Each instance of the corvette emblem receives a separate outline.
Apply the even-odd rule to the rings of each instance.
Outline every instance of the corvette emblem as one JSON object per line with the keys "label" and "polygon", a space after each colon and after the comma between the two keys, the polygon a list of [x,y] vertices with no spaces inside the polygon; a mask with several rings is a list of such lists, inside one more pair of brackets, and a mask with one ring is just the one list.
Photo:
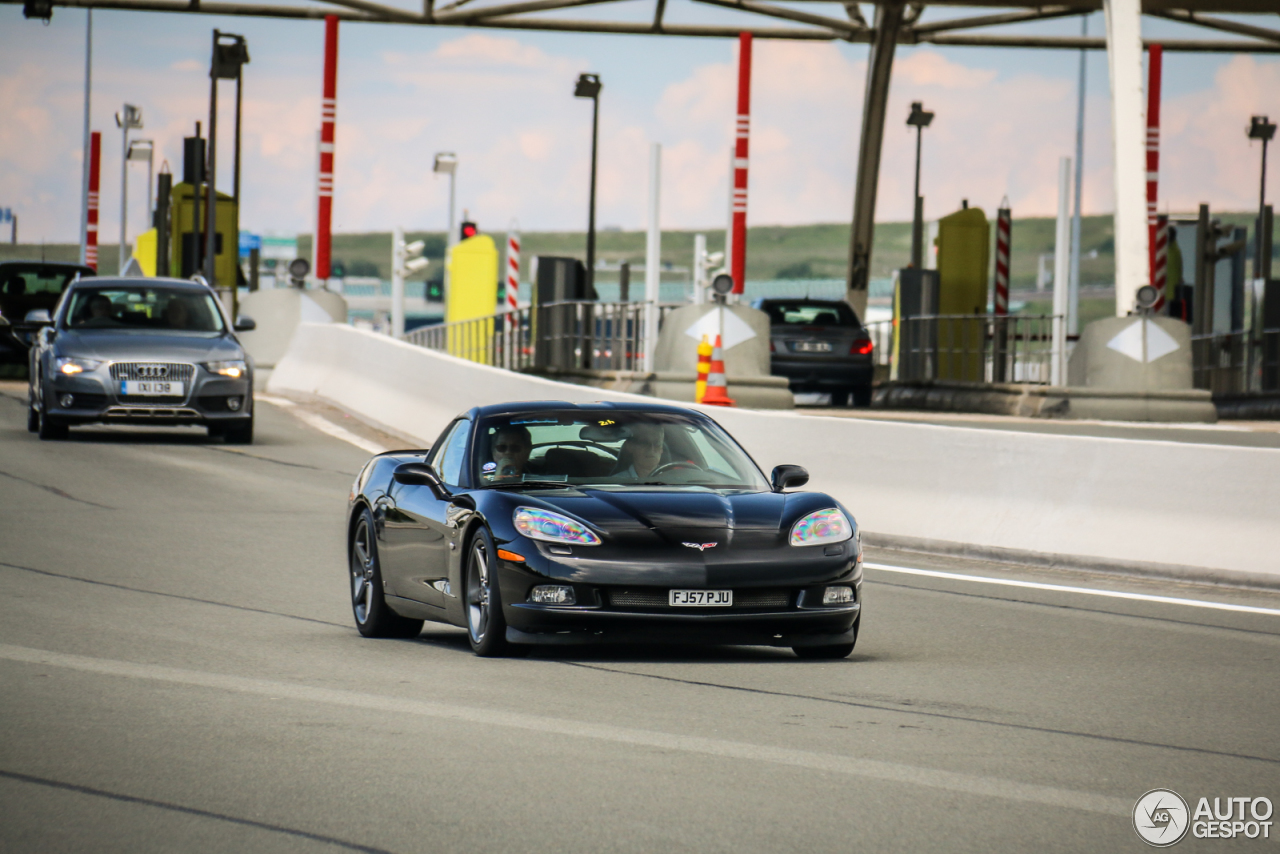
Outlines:
{"label": "corvette emblem", "polygon": [[719,544],[715,542],[705,543],[697,543],[685,542],[682,544],[686,547],[696,549],[703,551],[707,549],[712,548]]}

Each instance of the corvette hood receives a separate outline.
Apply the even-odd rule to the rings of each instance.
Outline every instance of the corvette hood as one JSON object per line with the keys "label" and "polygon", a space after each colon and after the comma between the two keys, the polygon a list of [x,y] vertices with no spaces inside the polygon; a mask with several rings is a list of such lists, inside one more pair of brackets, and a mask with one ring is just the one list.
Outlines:
{"label": "corvette hood", "polygon": [[541,499],[625,540],[642,533],[655,534],[670,543],[681,543],[690,539],[727,541],[749,534],[765,534],[771,539],[776,537],[783,523],[788,496],[775,493],[722,493],[697,487],[648,490],[642,488],[622,489],[595,489],[587,487],[560,495],[538,495]]}

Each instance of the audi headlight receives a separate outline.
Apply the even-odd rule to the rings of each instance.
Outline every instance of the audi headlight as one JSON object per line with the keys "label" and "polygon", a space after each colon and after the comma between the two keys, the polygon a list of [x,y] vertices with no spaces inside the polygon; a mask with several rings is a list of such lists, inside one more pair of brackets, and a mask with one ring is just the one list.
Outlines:
{"label": "audi headlight", "polygon": [[601,541],[597,535],[581,523],[563,515],[549,511],[528,507],[518,507],[513,514],[513,522],[517,530],[526,537],[547,542],[597,546]]}
{"label": "audi headlight", "polygon": [[56,366],[59,373],[66,375],[75,375],[84,372],[94,370],[103,363],[99,360],[71,357],[61,357],[57,359]]}
{"label": "audi headlight", "polygon": [[806,546],[844,542],[853,536],[853,528],[850,522],[840,510],[835,508],[828,508],[808,514],[795,523],[790,533],[790,546]]}
{"label": "audi headlight", "polygon": [[224,361],[205,362],[203,366],[208,372],[235,379],[245,376],[247,369],[246,362],[242,360],[228,360]]}

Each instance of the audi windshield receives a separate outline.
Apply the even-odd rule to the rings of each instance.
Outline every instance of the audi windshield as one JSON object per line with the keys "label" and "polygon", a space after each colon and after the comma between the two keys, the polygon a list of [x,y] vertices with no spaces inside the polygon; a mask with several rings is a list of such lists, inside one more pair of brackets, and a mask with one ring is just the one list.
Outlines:
{"label": "audi windshield", "polygon": [[140,330],[164,332],[221,333],[225,328],[223,317],[211,293],[197,289],[147,286],[126,287],[116,286],[83,287],[73,290],[63,322],[64,328],[104,330]]}

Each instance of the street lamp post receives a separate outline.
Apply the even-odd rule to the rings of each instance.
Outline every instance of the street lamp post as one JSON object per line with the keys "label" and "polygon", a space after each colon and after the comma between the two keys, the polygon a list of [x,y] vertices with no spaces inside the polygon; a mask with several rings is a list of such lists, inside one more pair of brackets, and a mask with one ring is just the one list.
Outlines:
{"label": "street lamp post", "polygon": [[125,103],[121,112],[115,113],[115,121],[122,131],[122,172],[120,229],[118,261],[118,272],[123,272],[127,258],[126,242],[127,234],[127,167],[130,150],[128,137],[130,129],[141,129],[143,125],[141,108]]}
{"label": "street lamp post", "polygon": [[922,134],[924,128],[929,126],[935,113],[923,110],[922,102],[912,102],[911,111],[906,124],[917,129],[917,140],[915,166],[914,199],[914,207],[911,250],[911,266],[916,269],[923,268],[923,200],[920,194],[920,181]]}
{"label": "street lamp post", "polygon": [[442,279],[442,298],[447,312],[450,277],[449,268],[450,250],[456,242],[455,227],[455,188],[456,172],[458,163],[457,156],[454,152],[437,152],[434,157],[433,172],[437,174],[448,174],[449,181],[448,223],[445,242],[446,256]]}
{"label": "street lamp post", "polygon": [[[250,61],[244,36],[225,33],[213,29],[210,75],[211,79],[206,206],[205,278],[209,285],[216,287],[216,240],[217,234],[216,211],[216,147],[217,119],[217,85],[219,79],[240,80],[242,65]],[[237,310],[237,283],[234,279],[229,285],[231,294],[231,310],[234,318]]]}
{"label": "street lamp post", "polygon": [[602,86],[599,75],[583,73],[579,77],[575,85],[574,97],[589,98],[593,101],[593,110],[588,223],[586,265],[586,294],[594,293],[596,191],[599,94]]}
{"label": "street lamp post", "polygon": [[148,164],[148,180],[146,186],[147,209],[148,213],[147,222],[153,224],[154,214],[154,201],[152,193],[152,187],[154,176],[153,160],[154,154],[154,140],[147,140],[135,139],[130,142],[127,151],[127,160],[134,161],[146,160]]}
{"label": "street lamp post", "polygon": [[1267,151],[1268,144],[1275,134],[1278,125],[1270,122],[1267,116],[1252,116],[1248,134],[1248,138],[1262,141],[1259,214],[1256,232],[1255,278],[1264,278],[1267,274],[1269,258],[1263,258],[1269,241],[1265,240],[1263,232],[1266,222],[1265,199],[1265,191]]}

